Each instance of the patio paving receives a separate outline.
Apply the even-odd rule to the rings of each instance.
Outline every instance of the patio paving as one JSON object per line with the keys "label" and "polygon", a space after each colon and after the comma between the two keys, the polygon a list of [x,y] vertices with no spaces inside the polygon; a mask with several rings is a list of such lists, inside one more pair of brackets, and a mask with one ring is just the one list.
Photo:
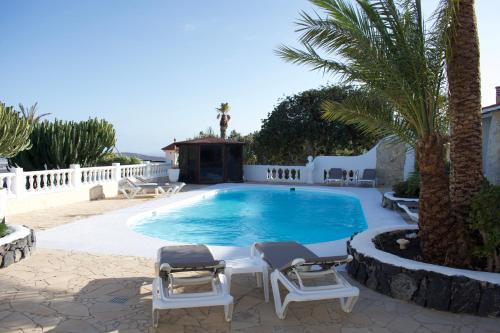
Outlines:
{"label": "patio paving", "polygon": [[39,249],[29,258],[0,271],[0,332],[226,332],[343,332],[420,332],[499,332],[500,320],[439,312],[389,298],[362,287],[360,300],[351,314],[341,312],[338,301],[296,303],[291,305],[287,319],[282,321],[275,316],[273,304],[264,302],[261,290],[257,288],[250,275],[234,275],[232,291],[236,304],[232,323],[226,323],[223,319],[223,312],[221,307],[166,311],[162,312],[159,329],[154,330],[150,327],[151,301],[151,284],[153,273],[153,262],[148,258],[100,255],[77,252]]}

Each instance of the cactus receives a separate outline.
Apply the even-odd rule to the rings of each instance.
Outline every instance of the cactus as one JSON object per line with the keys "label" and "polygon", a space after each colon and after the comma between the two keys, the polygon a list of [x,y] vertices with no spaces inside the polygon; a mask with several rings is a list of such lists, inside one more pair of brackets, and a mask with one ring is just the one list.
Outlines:
{"label": "cactus", "polygon": [[84,167],[89,166],[95,166],[100,158],[105,154],[110,152],[115,144],[115,131],[112,125],[105,120],[95,119],[90,119],[86,121],[77,122],[56,120],[52,122],[46,121],[40,122],[35,124],[31,138],[32,148],[19,154],[15,157],[9,160],[9,165],[22,167],[27,171],[31,170],[52,169],[67,168],[71,164],[79,164]]}
{"label": "cactus", "polygon": [[29,121],[23,117],[11,107],[7,107],[2,103],[0,101],[0,156],[9,158],[15,156],[20,152],[29,148],[30,148],[30,143],[29,139],[32,131],[32,127]]}

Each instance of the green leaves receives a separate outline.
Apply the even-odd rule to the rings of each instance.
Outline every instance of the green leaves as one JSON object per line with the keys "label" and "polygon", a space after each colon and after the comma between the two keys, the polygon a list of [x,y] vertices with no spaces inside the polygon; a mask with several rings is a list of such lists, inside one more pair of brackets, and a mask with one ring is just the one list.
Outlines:
{"label": "green leaves", "polygon": [[105,154],[111,151],[115,144],[115,132],[113,126],[104,120],[96,119],[88,119],[90,120],[79,122],[56,120],[52,122],[46,121],[35,123],[30,139],[32,144],[31,149],[23,152],[9,160],[9,164],[21,166],[27,171],[36,170],[67,168],[71,164],[79,164],[82,166],[95,166],[98,160]]}
{"label": "green leaves", "polygon": [[0,101],[0,156],[10,158],[22,151],[30,148],[30,142],[29,140],[32,129],[31,123],[17,112],[11,107],[7,107],[2,103]]}
{"label": "green leaves", "polygon": [[222,115],[224,115],[228,113],[230,109],[229,103],[225,102],[227,103],[221,103],[220,105],[216,110],[218,113],[218,118]]}
{"label": "green leaves", "polygon": [[487,259],[488,265],[488,270],[494,272],[500,272],[500,208],[499,204],[500,200],[500,186],[494,186],[485,181],[480,192],[475,197],[472,203],[472,207],[469,221],[471,230],[481,234],[482,242],[476,249],[476,254]]}
{"label": "green leaves", "polygon": [[[353,3],[345,0],[311,0],[326,16],[302,14],[298,23],[299,40],[302,44],[302,49],[280,46],[275,53],[288,62],[309,66],[314,70],[319,70],[338,76],[343,82],[359,85],[382,101],[377,111],[363,100],[348,100],[341,105],[337,103],[325,102],[323,106],[326,119],[339,121],[356,126],[365,132],[380,135],[396,135],[409,144],[414,145],[417,139],[434,132],[447,132],[447,115],[442,96],[446,95],[444,66],[446,51],[444,34],[436,30],[426,30],[419,0],[382,0],[378,1],[358,0]],[[442,29],[446,22],[446,15],[442,15],[443,6],[435,16],[439,18],[432,29]]]}
{"label": "green leaves", "polygon": [[2,217],[2,220],[0,222],[0,238],[6,236],[9,232],[9,230],[6,224],[6,222],[5,217]]}
{"label": "green leaves", "polygon": [[323,118],[322,107],[325,102],[342,104],[347,100],[364,94],[364,92],[348,86],[332,86],[314,90],[309,90],[283,99],[262,123],[262,128],[255,136],[253,147],[258,163],[269,164],[304,164],[308,155],[354,155],[362,153],[373,146],[380,137],[371,134],[366,135],[353,126],[336,121],[327,121]]}

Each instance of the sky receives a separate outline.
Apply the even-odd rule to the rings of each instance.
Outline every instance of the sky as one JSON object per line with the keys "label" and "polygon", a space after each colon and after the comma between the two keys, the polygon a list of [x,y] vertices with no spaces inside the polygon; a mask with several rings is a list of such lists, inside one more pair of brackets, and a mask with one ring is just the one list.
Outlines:
{"label": "sky", "polygon": [[[228,128],[245,134],[258,130],[262,121],[283,96],[337,82],[336,78],[282,61],[272,52],[281,44],[298,46],[294,23],[302,9],[311,12],[313,6],[306,0],[216,0],[212,1],[98,0],[74,1],[58,0],[0,1],[0,100],[9,105],[38,103],[39,113],[51,113],[48,119],[83,120],[93,117],[105,118],[116,127],[118,150],[162,156],[160,148],[174,141],[191,137],[210,126],[218,132],[215,108],[222,102],[230,102],[232,118]],[[500,0],[476,0],[481,52],[482,105],[495,104],[495,86],[500,85],[500,44],[498,40],[498,19]],[[423,0],[424,12],[430,13],[438,0]]]}

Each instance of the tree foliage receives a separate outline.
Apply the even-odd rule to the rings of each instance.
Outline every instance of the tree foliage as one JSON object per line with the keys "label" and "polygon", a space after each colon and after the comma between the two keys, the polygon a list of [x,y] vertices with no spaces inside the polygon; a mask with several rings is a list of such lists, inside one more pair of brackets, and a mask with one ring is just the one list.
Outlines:
{"label": "tree foliage", "polygon": [[225,139],[226,137],[226,133],[229,121],[232,117],[228,114],[230,110],[230,108],[229,103],[225,102],[226,103],[221,103],[219,107],[217,109],[216,107],[217,115],[217,119],[220,119],[220,134],[221,138]]}
{"label": "tree foliage", "polygon": [[318,89],[310,90],[291,96],[285,97],[262,122],[261,130],[255,134],[254,150],[258,163],[265,164],[304,164],[308,155],[316,156],[321,155],[358,155],[370,148],[379,140],[377,135],[366,135],[351,125],[346,125],[338,121],[326,121],[322,115],[322,104],[327,101],[338,103],[362,94],[360,90],[347,86],[331,86]]}
{"label": "tree foliage", "polygon": [[47,116],[51,114],[49,113],[38,114],[38,103],[32,104],[29,108],[24,106],[22,103],[19,103],[19,108],[20,112],[23,116],[25,118],[32,124],[38,123],[42,118]]}
{"label": "tree foliage", "polygon": [[29,140],[32,129],[31,123],[18,112],[13,109],[13,107],[7,107],[2,103],[0,101],[0,156],[5,157],[12,157],[16,155],[20,152],[30,147],[30,140]]}
{"label": "tree foliage", "polygon": [[[308,65],[315,69],[336,75],[345,83],[359,84],[366,90],[366,94],[356,95],[340,103],[326,101],[323,106],[326,118],[354,125],[368,133],[385,136],[393,135],[414,146],[419,139],[434,133],[446,133],[448,127],[445,97],[445,59],[447,47],[445,31],[442,27],[447,18],[445,15],[434,15],[438,19],[429,31],[426,26],[422,13],[420,1],[388,0],[377,1],[367,0],[355,0],[355,5],[345,0],[310,0],[326,13],[326,17],[315,16],[302,12],[298,28],[303,49],[281,46],[276,53],[289,62]],[[381,108],[371,108],[371,102],[375,98],[379,99]]]}
{"label": "tree foliage", "polygon": [[256,164],[258,159],[257,156],[255,141],[255,138],[258,132],[251,133],[246,135],[243,135],[234,130],[229,133],[228,139],[233,141],[244,142],[245,144],[243,147],[243,160],[244,164]]}
{"label": "tree foliage", "polygon": [[104,120],[94,119],[78,122],[56,120],[52,122],[46,121],[35,123],[30,138],[32,146],[31,149],[22,152],[9,160],[9,165],[21,167],[28,171],[35,170],[66,168],[71,164],[79,164],[82,166],[95,166],[97,162],[102,156],[111,151],[115,144],[115,131],[112,125]]}
{"label": "tree foliage", "polygon": [[484,181],[482,188],[479,193],[475,196],[472,202],[472,207],[469,220],[469,225],[472,230],[480,234],[481,241],[476,250],[476,254],[480,257],[486,259],[487,263],[487,270],[494,272],[500,272],[500,186],[496,186]]}
{"label": "tree foliage", "polygon": [[113,152],[110,152],[103,155],[103,156],[99,158],[96,164],[98,166],[108,166],[112,164],[113,163],[119,163],[122,165],[127,165],[140,164],[144,162],[139,158],[134,156],[127,156],[118,154]]}

